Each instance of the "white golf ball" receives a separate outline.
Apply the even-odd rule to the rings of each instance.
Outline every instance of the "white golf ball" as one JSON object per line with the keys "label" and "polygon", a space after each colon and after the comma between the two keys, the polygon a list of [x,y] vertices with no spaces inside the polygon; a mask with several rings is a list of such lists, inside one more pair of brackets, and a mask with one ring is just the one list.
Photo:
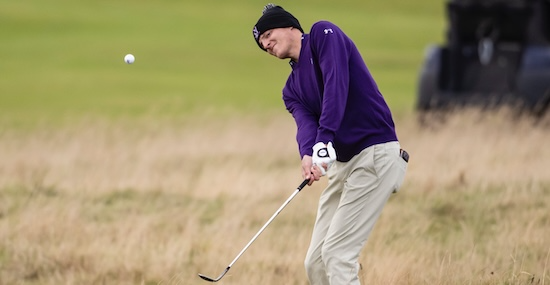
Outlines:
{"label": "white golf ball", "polygon": [[130,64],[134,63],[135,59],[134,55],[130,54],[128,54],[124,57],[124,61],[128,64]]}

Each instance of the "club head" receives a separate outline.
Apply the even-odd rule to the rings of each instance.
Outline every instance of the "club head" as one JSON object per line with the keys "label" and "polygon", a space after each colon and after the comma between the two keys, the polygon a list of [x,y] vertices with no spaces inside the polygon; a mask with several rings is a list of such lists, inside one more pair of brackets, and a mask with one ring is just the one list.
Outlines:
{"label": "club head", "polygon": [[206,276],[202,274],[198,274],[200,278],[201,278],[206,281],[213,282],[217,282],[228,272],[231,267],[232,266],[228,266],[221,275],[216,278],[216,279]]}
{"label": "club head", "polygon": [[200,278],[201,278],[206,281],[212,282],[216,282],[220,279],[214,279],[209,277],[202,274],[198,274]]}

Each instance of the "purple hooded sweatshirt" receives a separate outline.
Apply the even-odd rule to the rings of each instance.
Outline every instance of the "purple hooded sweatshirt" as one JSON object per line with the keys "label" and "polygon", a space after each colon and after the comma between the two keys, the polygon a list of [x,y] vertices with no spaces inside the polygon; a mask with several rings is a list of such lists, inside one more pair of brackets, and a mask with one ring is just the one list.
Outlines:
{"label": "purple hooded sweatshirt", "polygon": [[297,127],[297,140],[301,158],[305,155],[312,155],[312,146],[318,142],[332,142],[336,151],[338,161],[346,162],[366,148],[373,145],[397,140],[394,123],[389,108],[355,45],[350,38],[346,36],[342,30],[332,23],[325,21],[319,21],[313,25],[309,34],[303,34],[302,45],[298,62],[290,61],[292,71],[283,90],[283,100],[287,109],[294,117]]}

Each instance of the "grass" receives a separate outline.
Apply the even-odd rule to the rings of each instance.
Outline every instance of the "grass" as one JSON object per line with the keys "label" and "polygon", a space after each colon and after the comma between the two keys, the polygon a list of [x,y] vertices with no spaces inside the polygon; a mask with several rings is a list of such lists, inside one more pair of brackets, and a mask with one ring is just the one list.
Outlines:
{"label": "grass", "polygon": [[[0,260],[0,284],[203,284],[196,274],[218,275],[300,183],[298,159],[293,141],[294,126],[287,114],[281,114],[262,121],[239,118],[172,125],[150,119],[143,124],[98,122],[30,133],[12,132],[0,135]],[[399,121],[401,142],[412,155],[406,181],[400,192],[390,199],[361,257],[363,284],[549,284],[550,247],[547,242],[550,226],[546,207],[550,202],[550,184],[545,167],[550,154],[544,144],[548,139],[547,129],[525,120],[511,121],[505,113],[491,117],[474,113],[452,115],[443,127],[427,128],[408,118]],[[322,181],[302,191],[272,223],[224,278],[222,284],[307,284],[302,264],[315,215],[317,199],[326,181]],[[268,143],[273,151],[264,151]]]}
{"label": "grass", "polygon": [[[0,124],[8,126],[35,126],[45,122],[55,124],[96,116],[112,118],[138,118],[153,115],[171,118],[199,114],[204,112],[230,114],[236,112],[262,114],[267,111],[282,109],[280,91],[289,72],[288,63],[268,56],[256,47],[251,35],[251,30],[261,11],[262,5],[254,1],[203,1],[197,2],[164,0],[153,3],[145,1],[78,1],[56,0],[46,3],[34,0],[15,1],[7,0],[0,3],[0,36],[3,40],[0,46],[0,103]],[[404,0],[393,0],[382,3],[351,1],[336,4],[330,1],[279,2],[299,17],[306,31],[318,19],[328,19],[340,25],[356,41],[380,86],[395,112],[410,112],[415,95],[416,78],[423,58],[423,50],[427,44],[440,41],[444,28],[441,2],[433,0],[426,0],[412,5]],[[132,53],[137,57],[134,65],[123,64],[123,55]]]}

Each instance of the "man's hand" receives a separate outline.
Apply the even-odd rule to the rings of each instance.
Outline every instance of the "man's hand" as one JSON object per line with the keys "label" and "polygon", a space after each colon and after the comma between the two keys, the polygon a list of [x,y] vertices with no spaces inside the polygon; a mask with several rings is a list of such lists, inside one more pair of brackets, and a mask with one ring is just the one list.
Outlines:
{"label": "man's hand", "polygon": [[313,147],[313,151],[312,164],[318,168],[321,172],[321,176],[326,175],[326,171],[335,160],[336,162],[336,153],[333,147],[332,142],[330,142],[326,145],[322,142],[317,142]]}
{"label": "man's hand", "polygon": [[308,185],[311,186],[315,181],[319,181],[322,176],[322,172],[319,167],[313,165],[312,161],[312,157],[308,155],[304,155],[302,159],[302,177],[305,179],[309,179],[309,181]]}

